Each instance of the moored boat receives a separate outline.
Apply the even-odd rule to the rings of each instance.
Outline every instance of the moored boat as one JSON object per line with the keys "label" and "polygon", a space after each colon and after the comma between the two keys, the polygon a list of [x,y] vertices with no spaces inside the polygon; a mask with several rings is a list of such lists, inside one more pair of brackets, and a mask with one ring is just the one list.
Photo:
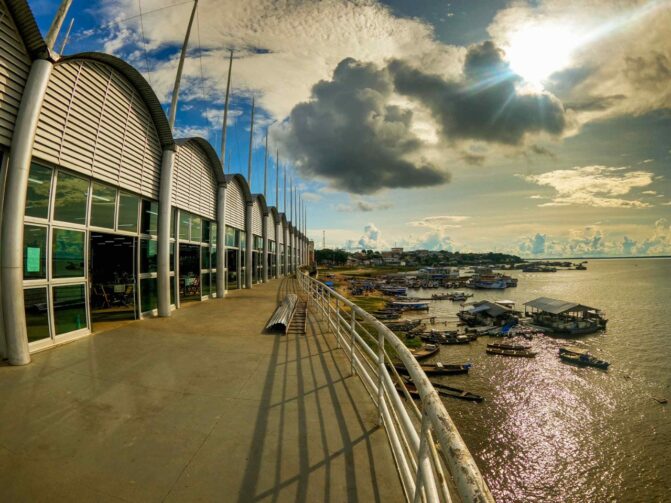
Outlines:
{"label": "moored boat", "polygon": [[422,347],[410,349],[409,350],[416,360],[420,360],[428,358],[436,354],[439,350],[439,346],[434,344],[427,344]]}
{"label": "moored boat", "polygon": [[[427,376],[448,375],[467,374],[472,365],[469,363],[463,364],[450,364],[439,362],[435,363],[430,363],[420,364],[420,366]],[[408,371],[404,365],[396,365],[394,366],[399,374],[408,375]]]}
{"label": "moored boat", "polygon": [[501,349],[508,350],[520,350],[524,351],[532,349],[530,345],[515,344],[509,343],[490,343],[492,344],[487,344],[487,348]]}
{"label": "moored boat", "polygon": [[[442,397],[447,397],[460,399],[469,401],[480,402],[484,400],[482,396],[463,390],[443,385],[439,383],[431,382],[431,383],[438,394]],[[419,399],[420,396],[415,384],[408,380],[404,384],[405,388],[413,399]],[[402,393],[402,389],[400,384],[396,383],[396,387],[399,392]]]}
{"label": "moored boat", "polygon": [[517,357],[523,357],[530,358],[535,357],[537,353],[532,351],[524,350],[508,349],[490,348],[486,349],[487,354],[506,356]]}
{"label": "moored boat", "polygon": [[586,352],[581,353],[577,353],[565,351],[564,352],[560,349],[559,355],[562,360],[566,362],[575,364],[583,366],[590,366],[598,368],[605,370],[610,366],[609,362],[602,360],[598,359]]}

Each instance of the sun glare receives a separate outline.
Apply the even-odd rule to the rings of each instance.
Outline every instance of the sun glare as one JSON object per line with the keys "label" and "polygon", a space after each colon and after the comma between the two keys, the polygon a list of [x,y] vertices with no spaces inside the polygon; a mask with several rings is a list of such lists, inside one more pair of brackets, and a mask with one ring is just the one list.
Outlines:
{"label": "sun glare", "polygon": [[544,81],[553,73],[569,65],[572,51],[577,45],[577,35],[567,28],[559,26],[539,26],[524,27],[511,35],[505,51],[512,70],[519,75],[529,84],[535,87],[541,88]]}

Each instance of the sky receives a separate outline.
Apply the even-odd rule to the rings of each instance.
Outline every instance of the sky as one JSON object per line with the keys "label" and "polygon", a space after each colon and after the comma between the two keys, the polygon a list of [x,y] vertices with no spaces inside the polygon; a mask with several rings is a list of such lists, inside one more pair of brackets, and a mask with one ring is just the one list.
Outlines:
{"label": "sky", "polygon": [[[266,136],[268,132],[268,202],[275,205],[277,154],[281,173],[286,169],[308,207],[308,235],[320,246],[383,250],[395,245],[415,249],[513,253],[526,257],[671,256],[671,0],[546,0],[522,1],[476,0],[445,1],[301,0],[200,0],[187,56],[176,122],[175,137],[204,136],[219,153],[229,53],[233,49],[232,93],[226,141],[226,170],[247,174],[251,103],[255,101],[252,192],[263,192]],[[64,54],[101,50],[130,62],[148,79],[167,112],[180,50],[193,2],[174,0],[112,0],[85,2],[74,1],[66,22],[75,20]],[[30,1],[42,32],[46,32],[59,3],[53,0]],[[284,209],[280,176],[279,210]]]}

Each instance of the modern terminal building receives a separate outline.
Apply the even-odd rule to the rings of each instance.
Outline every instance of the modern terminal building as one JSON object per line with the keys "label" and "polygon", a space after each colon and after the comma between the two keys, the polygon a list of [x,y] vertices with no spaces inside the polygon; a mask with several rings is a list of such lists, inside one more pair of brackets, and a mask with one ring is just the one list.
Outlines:
{"label": "modern terminal building", "polygon": [[224,175],[219,157],[207,140],[200,138],[175,139],[159,100],[139,71],[123,61],[107,54],[89,53],[61,56],[49,49],[25,0],[0,0],[0,297],[0,354],[12,364],[29,363],[30,353],[95,332],[99,323],[157,315],[166,316],[183,304],[225,296],[227,292],[291,274],[307,262],[310,246],[304,234],[274,207],[269,207],[263,194],[252,194],[247,180],[241,174]]}

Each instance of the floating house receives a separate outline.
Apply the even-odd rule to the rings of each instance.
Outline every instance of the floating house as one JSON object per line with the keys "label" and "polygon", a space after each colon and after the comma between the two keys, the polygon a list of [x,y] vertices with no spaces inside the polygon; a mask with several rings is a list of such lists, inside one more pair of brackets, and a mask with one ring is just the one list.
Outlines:
{"label": "floating house", "polygon": [[534,324],[542,327],[553,333],[560,335],[580,335],[593,333],[606,328],[607,321],[601,311],[595,308],[580,304],[544,297],[540,297],[525,304],[525,315],[531,317]]}
{"label": "floating house", "polygon": [[485,300],[465,304],[457,314],[460,320],[470,326],[501,326],[516,318],[516,312],[508,305],[501,304]]}

